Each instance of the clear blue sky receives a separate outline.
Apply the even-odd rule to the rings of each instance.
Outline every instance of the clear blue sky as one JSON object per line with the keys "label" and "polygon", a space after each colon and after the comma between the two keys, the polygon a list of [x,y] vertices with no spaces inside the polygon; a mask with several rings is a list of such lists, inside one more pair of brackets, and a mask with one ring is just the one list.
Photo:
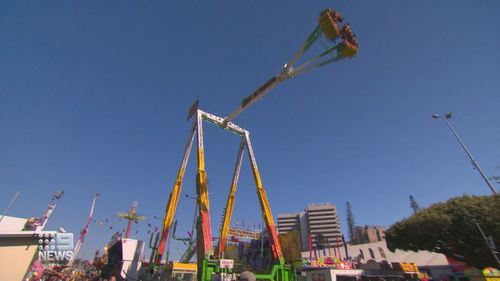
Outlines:
{"label": "clear blue sky", "polygon": [[[1,1],[0,6],[0,205],[3,211],[17,190],[21,193],[10,214],[25,217],[42,215],[53,191],[64,189],[65,193],[48,226],[78,233],[84,225],[94,192],[101,192],[94,218],[111,220],[107,226],[92,225],[82,254],[88,256],[102,247],[112,233],[107,227],[123,228],[126,223],[116,220],[116,212],[128,210],[133,200],[139,201],[139,213],[146,215],[149,223],[159,224],[152,216],[163,216],[166,202],[176,175],[191,124],[185,121],[188,107],[198,97],[204,110],[224,116],[234,109],[240,100],[272,76],[293,54],[316,24],[318,13],[328,6],[341,11],[359,37],[360,51],[357,57],[321,68],[280,85],[265,98],[236,119],[237,123],[251,132],[255,151],[274,216],[280,213],[301,211],[308,203],[329,202],[337,205],[342,227],[345,233],[345,202],[351,202],[357,224],[389,225],[411,214],[408,198],[411,193],[422,207],[463,194],[491,194],[443,121],[430,119],[431,114],[452,111],[455,127],[489,176],[500,175],[500,75],[500,1],[216,1],[203,2],[139,1]],[[239,141],[236,137],[206,123],[205,128],[206,164],[210,182],[212,221],[216,232],[230,182]],[[260,221],[260,214],[248,163],[245,159],[233,221]],[[193,201],[183,198],[179,205],[180,235],[188,228],[192,219]],[[193,157],[185,179],[183,194],[195,194],[195,162]],[[147,223],[133,226],[141,231],[135,237],[146,239]]]}

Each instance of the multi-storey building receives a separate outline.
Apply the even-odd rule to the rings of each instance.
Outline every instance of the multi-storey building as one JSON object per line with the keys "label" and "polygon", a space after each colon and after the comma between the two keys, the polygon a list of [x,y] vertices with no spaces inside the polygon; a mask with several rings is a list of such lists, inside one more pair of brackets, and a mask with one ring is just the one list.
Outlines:
{"label": "multi-storey building", "polygon": [[305,210],[307,221],[307,231],[312,243],[313,248],[325,248],[340,247],[343,245],[342,240],[342,235],[341,233],[339,219],[337,215],[336,207],[333,204],[326,203],[322,204],[309,204]]}
{"label": "multi-storey building", "polygon": [[313,249],[339,247],[343,245],[342,241],[342,237],[339,220],[337,215],[336,208],[333,204],[325,203],[320,204],[311,204],[306,207],[304,212],[283,214],[278,215],[278,231],[280,235],[295,230],[300,231],[302,250],[308,250],[310,242]]}
{"label": "multi-storey building", "polygon": [[296,230],[300,231],[301,227],[300,222],[300,218],[299,213],[292,213],[290,214],[279,214],[278,217],[278,233],[281,234]]}
{"label": "multi-storey building", "polygon": [[385,227],[381,226],[372,226],[366,225],[364,226],[356,226],[354,230],[355,230],[355,240],[350,243],[354,245],[359,244],[371,243],[381,241],[385,239]]}

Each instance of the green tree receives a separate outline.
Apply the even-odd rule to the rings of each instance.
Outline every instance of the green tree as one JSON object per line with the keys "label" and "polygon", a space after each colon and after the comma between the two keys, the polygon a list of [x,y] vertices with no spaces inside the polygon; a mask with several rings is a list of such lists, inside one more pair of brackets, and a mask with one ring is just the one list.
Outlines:
{"label": "green tree", "polygon": [[[434,204],[413,214],[412,216],[394,224],[386,231],[386,239],[388,248],[392,251],[396,249],[416,251],[426,250],[440,253],[481,269],[487,266],[498,266],[494,256],[488,246],[487,241],[499,250],[498,239],[500,235],[500,197],[495,195],[487,196],[465,196],[453,198],[448,201]],[[474,221],[475,219],[486,235],[493,239],[484,239],[477,227]]]}
{"label": "green tree", "polygon": [[347,213],[346,218],[347,222],[348,230],[349,237],[351,244],[355,244],[356,240],[357,240],[355,236],[355,223],[354,216],[352,212],[352,208],[350,202],[347,202],[346,205]]}
{"label": "green tree", "polygon": [[420,208],[414,197],[411,194],[409,197],[410,202],[410,206],[415,214],[417,212],[421,209]]}

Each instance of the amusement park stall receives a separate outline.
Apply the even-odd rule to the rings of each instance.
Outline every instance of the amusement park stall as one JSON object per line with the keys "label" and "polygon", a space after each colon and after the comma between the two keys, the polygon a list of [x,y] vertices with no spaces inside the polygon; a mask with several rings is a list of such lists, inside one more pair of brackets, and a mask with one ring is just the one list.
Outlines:
{"label": "amusement park stall", "polygon": [[344,269],[322,268],[315,268],[313,269],[309,269],[305,271],[305,277],[306,281],[352,281],[361,280],[361,276],[363,275],[363,270],[355,269]]}
{"label": "amusement park stall", "polygon": [[116,236],[108,245],[107,250],[107,257],[106,276],[114,275],[119,280],[136,280],[139,275],[139,271],[142,265],[142,261],[144,249],[144,241],[126,238],[121,238],[120,236]]}

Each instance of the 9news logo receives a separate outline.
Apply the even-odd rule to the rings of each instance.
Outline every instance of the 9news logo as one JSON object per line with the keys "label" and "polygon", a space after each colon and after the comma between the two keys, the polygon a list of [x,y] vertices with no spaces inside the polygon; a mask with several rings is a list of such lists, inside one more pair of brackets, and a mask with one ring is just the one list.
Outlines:
{"label": "9news logo", "polygon": [[58,261],[67,261],[71,260],[74,254],[73,250],[74,246],[74,238],[73,233],[38,233],[33,235],[38,241],[38,256],[40,260],[51,261],[51,262]]}

